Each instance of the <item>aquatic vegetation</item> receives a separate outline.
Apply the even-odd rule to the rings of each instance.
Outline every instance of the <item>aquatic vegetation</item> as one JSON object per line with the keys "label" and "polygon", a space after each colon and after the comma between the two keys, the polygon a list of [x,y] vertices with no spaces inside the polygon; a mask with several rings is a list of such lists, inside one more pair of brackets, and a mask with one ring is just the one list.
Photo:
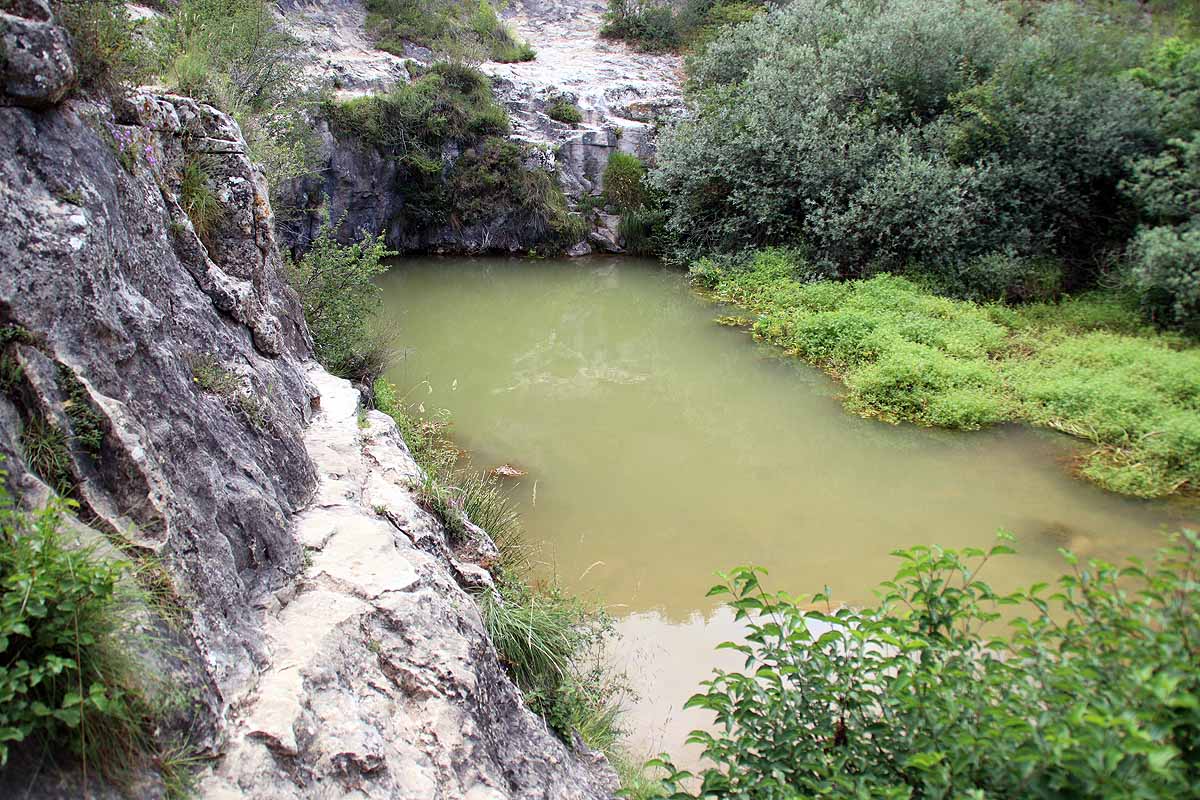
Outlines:
{"label": "aquatic vegetation", "polygon": [[845,382],[847,407],[868,417],[969,430],[1005,421],[1022,421],[1067,432],[1098,445],[1079,465],[1082,475],[1111,490],[1146,498],[1200,488],[1200,348],[1184,338],[1155,332],[1139,320],[1135,306],[1120,297],[1097,293],[1021,307],[989,306],[937,296],[908,278],[885,274],[849,282],[805,281],[813,269],[797,251],[765,250],[741,264],[703,259],[693,267],[695,277],[720,297],[759,312],[752,333],[822,367]]}

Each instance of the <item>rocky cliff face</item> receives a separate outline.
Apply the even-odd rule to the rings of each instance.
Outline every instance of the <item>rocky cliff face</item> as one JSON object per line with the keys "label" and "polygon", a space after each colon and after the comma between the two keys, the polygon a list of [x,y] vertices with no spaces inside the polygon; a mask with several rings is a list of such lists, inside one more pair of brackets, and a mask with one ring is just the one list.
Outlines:
{"label": "rocky cliff face", "polygon": [[[653,160],[658,127],[681,111],[682,60],[677,55],[637,53],[621,42],[605,41],[599,35],[607,5],[603,0],[516,0],[506,8],[505,16],[520,37],[534,44],[538,54],[533,61],[512,64],[488,63],[481,68],[492,77],[498,99],[510,110],[518,139],[548,148],[567,195],[574,199],[601,192],[603,170],[611,153],[619,151],[637,155],[645,161]],[[579,106],[584,120],[574,126],[553,120],[546,113],[549,104],[562,97]]]}
{"label": "rocky cliff face", "polygon": [[[53,487],[74,497],[93,536],[156,555],[184,612],[173,678],[194,702],[179,713],[193,745],[218,756],[201,792],[210,797],[603,797],[611,793],[611,772],[598,756],[567,748],[526,709],[496,658],[468,589],[487,584],[487,573],[451,551],[441,525],[417,506],[409,487],[419,472],[388,419],[372,413],[360,429],[357,393],[310,362],[311,345],[296,299],[284,282],[267,191],[231,118],[191,99],[143,92],[114,103],[71,98],[74,75],[64,36],[40,0],[30,0],[0,17],[7,56],[0,71],[0,327],[8,343],[4,393],[0,397],[0,444],[13,493],[28,506],[43,502]],[[39,425],[70,433],[85,406],[103,432],[96,448],[69,438],[67,464],[53,476],[26,466],[31,430]],[[0,772],[0,796],[51,796],[61,775]],[[184,166],[199,161],[218,211],[199,220],[182,185]]]}
{"label": "rocky cliff face", "polygon": [[[610,154],[620,150],[652,161],[658,127],[681,110],[681,61],[677,56],[635,53],[623,44],[599,39],[605,4],[599,0],[517,0],[504,10],[518,36],[534,44],[537,59],[517,64],[485,63],[480,68],[492,78],[494,95],[510,114],[514,140],[529,146],[529,166],[551,170],[572,203],[602,191],[602,175]],[[361,230],[386,233],[389,245],[399,250],[451,252],[527,252],[545,241],[545,230],[521,215],[502,208],[490,219],[468,225],[449,225],[415,231],[397,223],[410,199],[395,161],[375,148],[331,130],[327,122],[317,122],[321,165],[315,175],[286,188],[282,202],[301,211],[282,232],[288,245],[304,246],[314,235],[323,218],[317,208],[327,202],[331,218],[343,220],[347,239]],[[333,86],[341,99],[386,92],[432,62],[434,55],[426,49],[413,46],[404,58],[373,49],[365,30],[365,12],[360,0],[288,0],[281,4],[281,19],[312,55],[308,70],[314,79]],[[570,252],[619,251],[614,219],[599,217],[592,232]],[[584,119],[571,125],[551,118],[547,109],[562,99],[579,107]],[[450,163],[458,154],[451,148],[442,155]]]}

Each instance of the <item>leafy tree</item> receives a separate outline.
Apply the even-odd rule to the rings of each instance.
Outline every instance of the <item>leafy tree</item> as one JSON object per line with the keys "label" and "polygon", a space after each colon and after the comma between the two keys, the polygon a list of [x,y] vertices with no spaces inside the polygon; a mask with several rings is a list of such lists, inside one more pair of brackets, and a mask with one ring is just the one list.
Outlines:
{"label": "leafy tree", "polygon": [[1151,91],[1159,118],[1159,128],[1171,138],[1162,152],[1136,160],[1125,189],[1140,206],[1147,222],[1130,245],[1134,284],[1150,317],[1160,324],[1200,333],[1200,40],[1190,42],[1168,38],[1153,52],[1146,65],[1130,73]]}
{"label": "leafy tree", "polygon": [[947,276],[997,252],[1016,259],[1065,257],[1067,285],[1091,281],[1095,251],[1123,241],[1133,227],[1133,214],[1117,190],[1129,157],[1151,152],[1156,140],[1151,106],[1144,89],[1119,74],[1137,61],[1138,43],[1075,9],[1049,5],[1020,25],[996,3],[979,0],[896,0],[892,2],[797,0],[730,30],[692,61],[689,88],[690,115],[664,134],[650,182],[669,205],[668,231],[678,258],[775,245],[804,245],[813,261],[833,275],[854,276],[879,269],[918,269]]}

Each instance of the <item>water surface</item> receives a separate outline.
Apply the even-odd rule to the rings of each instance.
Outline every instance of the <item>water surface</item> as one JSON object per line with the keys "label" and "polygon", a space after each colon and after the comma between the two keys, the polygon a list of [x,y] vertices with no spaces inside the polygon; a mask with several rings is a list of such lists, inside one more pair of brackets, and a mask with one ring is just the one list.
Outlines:
{"label": "water surface", "polygon": [[830,589],[850,603],[870,601],[873,587],[895,571],[891,550],[918,543],[987,546],[1001,527],[1017,536],[1020,554],[989,564],[991,582],[1002,589],[1051,578],[1061,570],[1058,547],[1109,560],[1149,553],[1161,543],[1161,529],[1196,517],[1186,506],[1122,499],[1069,476],[1069,461],[1080,445],[1064,436],[1013,425],[970,434],[887,424],[847,414],[837,399],[838,385],[819,371],[713,321],[726,310],[693,291],[682,275],[645,260],[596,258],[579,260],[405,259],[384,278],[386,324],[396,331],[406,351],[388,377],[429,412],[447,408],[453,420],[453,437],[481,468],[513,463],[529,473],[511,485],[540,569],[579,594],[602,601],[617,617],[624,636],[619,655],[641,697],[630,714],[637,748],[680,752],[685,733],[704,719],[679,707],[718,661],[712,647],[738,631],[728,614],[703,597],[717,570],[751,562],[770,569],[769,585],[798,593]]}

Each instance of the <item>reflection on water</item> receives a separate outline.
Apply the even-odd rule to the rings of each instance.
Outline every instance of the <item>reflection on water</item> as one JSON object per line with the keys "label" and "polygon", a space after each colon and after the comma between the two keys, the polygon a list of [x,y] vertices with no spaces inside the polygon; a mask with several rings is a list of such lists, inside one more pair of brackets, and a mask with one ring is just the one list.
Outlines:
{"label": "reflection on water", "polygon": [[713,318],[728,312],[694,293],[681,275],[635,259],[595,259],[533,262],[492,259],[401,260],[385,278],[387,321],[405,345],[405,356],[389,376],[404,392],[427,379],[433,392],[420,394],[425,407],[450,409],[455,438],[481,468],[517,464],[528,474],[510,483],[543,570],[582,595],[599,599],[621,618],[622,650],[643,701],[633,710],[641,747],[677,751],[694,718],[678,710],[718,660],[711,646],[736,634],[726,614],[704,598],[716,570],[750,562],[770,568],[769,584],[793,592],[814,592],[827,586],[846,603],[868,602],[873,586],[893,573],[892,549],[917,543],[987,546],[1001,527],[1017,535],[1020,553],[988,567],[999,589],[1051,578],[1059,570],[1058,547],[1109,560],[1150,552],[1159,542],[1158,530],[1197,516],[1184,506],[1121,499],[1068,476],[1066,465],[1079,446],[1064,436],[1012,426],[968,434],[889,425],[846,414],[837,399],[838,386],[820,372],[754,342],[744,332],[716,325]]}

